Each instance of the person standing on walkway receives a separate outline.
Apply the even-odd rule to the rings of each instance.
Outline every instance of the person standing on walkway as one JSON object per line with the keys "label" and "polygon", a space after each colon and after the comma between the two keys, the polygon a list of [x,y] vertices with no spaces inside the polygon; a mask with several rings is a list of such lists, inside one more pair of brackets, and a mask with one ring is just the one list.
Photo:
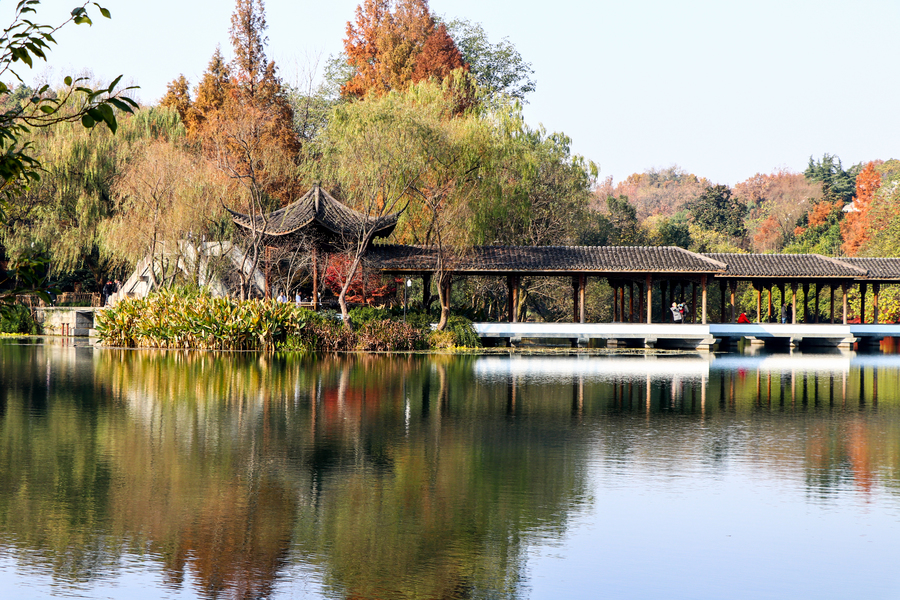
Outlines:
{"label": "person standing on walkway", "polygon": [[781,318],[781,322],[782,324],[786,324],[788,311],[787,310],[787,304],[783,302],[781,306],[780,316]]}
{"label": "person standing on walkway", "polygon": [[676,302],[673,302],[671,306],[671,310],[674,322],[679,324],[682,323],[682,314]]}

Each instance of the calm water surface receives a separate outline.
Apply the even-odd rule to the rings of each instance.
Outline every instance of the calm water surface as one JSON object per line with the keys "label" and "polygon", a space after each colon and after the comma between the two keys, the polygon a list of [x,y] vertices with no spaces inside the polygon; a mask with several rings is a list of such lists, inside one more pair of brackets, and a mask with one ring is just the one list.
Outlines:
{"label": "calm water surface", "polygon": [[900,599],[900,359],[890,356],[842,354],[559,356],[264,358],[254,355],[101,350],[0,340],[0,598],[411,598],[737,598]]}

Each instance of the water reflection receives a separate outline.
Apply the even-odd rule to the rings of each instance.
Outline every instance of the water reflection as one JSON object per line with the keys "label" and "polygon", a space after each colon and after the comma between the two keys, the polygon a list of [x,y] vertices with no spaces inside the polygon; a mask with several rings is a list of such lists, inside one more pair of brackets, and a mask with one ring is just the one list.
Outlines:
{"label": "water reflection", "polygon": [[311,596],[347,598],[515,598],[528,596],[527,549],[542,540],[561,540],[577,516],[590,508],[597,485],[623,485],[623,477],[663,473],[701,477],[735,461],[763,478],[802,479],[807,501],[820,504],[840,494],[857,493],[867,498],[896,489],[900,463],[899,362],[891,357],[828,355],[553,357],[540,356],[279,358],[203,353],[143,352],[0,344],[0,553],[81,593],[121,574],[128,560],[160,568],[159,591],[185,589],[204,597],[260,598],[277,596],[299,567],[315,584]]}

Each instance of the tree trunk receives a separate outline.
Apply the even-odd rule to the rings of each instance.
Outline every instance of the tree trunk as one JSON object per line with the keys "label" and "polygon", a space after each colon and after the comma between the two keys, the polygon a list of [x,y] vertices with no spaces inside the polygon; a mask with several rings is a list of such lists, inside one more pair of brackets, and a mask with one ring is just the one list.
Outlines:
{"label": "tree trunk", "polygon": [[437,330],[444,330],[447,325],[450,313],[450,273],[439,273],[438,295],[441,308],[441,315],[437,326]]}

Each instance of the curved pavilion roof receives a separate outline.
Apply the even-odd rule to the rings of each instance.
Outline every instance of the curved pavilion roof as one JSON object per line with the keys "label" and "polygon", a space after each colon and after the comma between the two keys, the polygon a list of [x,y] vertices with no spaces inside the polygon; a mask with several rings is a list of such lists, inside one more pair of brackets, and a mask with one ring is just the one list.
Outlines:
{"label": "curved pavilion roof", "polygon": [[[395,213],[378,218],[367,215],[348,207],[337,200],[327,192],[316,185],[299,199],[280,209],[256,218],[256,230],[273,237],[285,237],[312,226],[317,226],[339,237],[356,237],[362,229],[375,228],[375,237],[386,237],[392,233],[398,221],[399,213]],[[227,209],[236,224],[247,229],[253,229],[253,220],[248,215]]]}

